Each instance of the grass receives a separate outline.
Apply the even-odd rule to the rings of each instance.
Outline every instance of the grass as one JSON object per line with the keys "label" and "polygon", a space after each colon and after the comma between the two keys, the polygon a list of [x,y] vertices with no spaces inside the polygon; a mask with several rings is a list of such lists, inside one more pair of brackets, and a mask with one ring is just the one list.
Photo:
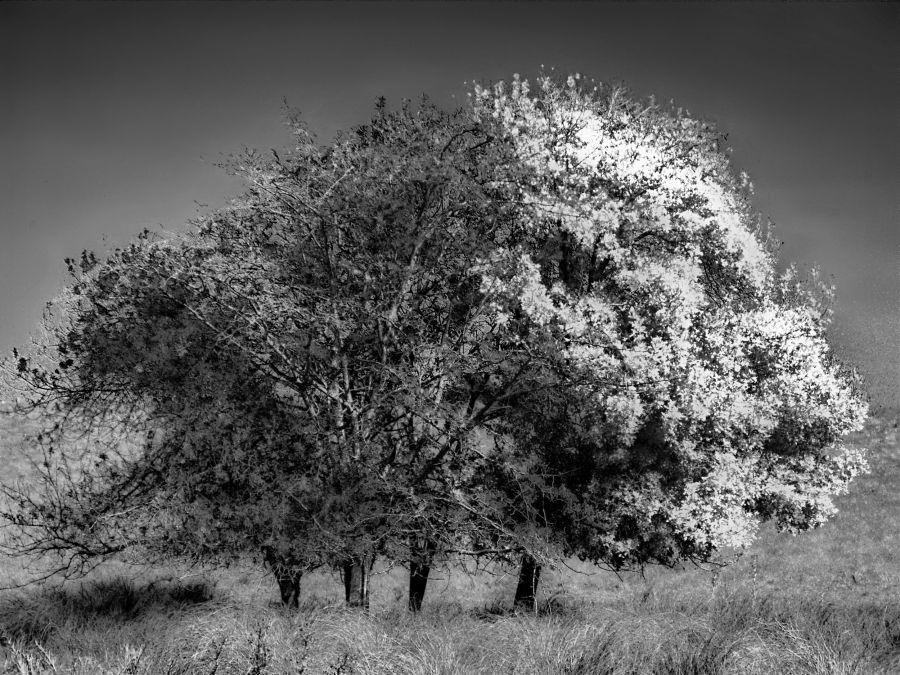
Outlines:
{"label": "grass", "polygon": [[0,619],[7,636],[5,672],[15,673],[244,673],[635,673],[888,673],[900,670],[900,608],[868,603],[836,604],[800,597],[775,599],[758,596],[746,587],[698,592],[622,593],[618,600],[605,604],[545,602],[536,614],[515,614],[494,606],[466,608],[455,602],[433,601],[420,615],[410,616],[398,602],[376,607],[368,615],[308,600],[294,613],[265,602],[245,605],[194,582],[185,592],[174,586],[140,586],[115,578],[73,589],[24,594],[4,605]]}
{"label": "grass", "polygon": [[[692,568],[616,576],[576,564],[543,574],[539,612],[519,615],[510,610],[516,570],[493,568],[472,576],[446,570],[435,571],[420,615],[406,613],[404,569],[380,567],[373,581],[372,609],[367,615],[341,607],[341,585],[334,575],[322,571],[304,579],[300,611],[290,612],[278,607],[275,583],[252,566],[202,574],[176,568],[147,570],[113,563],[79,583],[43,585],[0,594],[0,674],[132,674],[393,673],[590,674],[600,673],[857,674],[900,672],[900,461],[896,419],[871,421],[860,442],[872,449],[872,473],[858,480],[839,502],[840,515],[823,529],[795,537],[765,529],[756,545],[721,573]],[[0,560],[0,583],[22,577],[19,568]]]}

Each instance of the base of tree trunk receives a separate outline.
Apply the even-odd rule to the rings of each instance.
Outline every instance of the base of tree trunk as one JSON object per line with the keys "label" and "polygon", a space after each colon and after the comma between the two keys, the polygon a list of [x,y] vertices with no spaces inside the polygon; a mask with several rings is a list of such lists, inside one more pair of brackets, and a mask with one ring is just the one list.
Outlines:
{"label": "base of tree trunk", "polygon": [[278,584],[282,603],[285,607],[298,608],[299,604],[300,583],[304,571],[291,566],[279,558],[272,551],[266,551],[265,556],[266,562],[273,573]]}
{"label": "base of tree trunk", "polygon": [[430,571],[430,567],[426,564],[414,561],[410,561],[408,610],[416,612],[421,610],[423,600]]}
{"label": "base of tree trunk", "polygon": [[434,542],[423,538],[413,537],[410,541],[410,567],[408,609],[414,612],[421,610],[435,549]]}
{"label": "base of tree trunk", "polygon": [[282,602],[285,606],[293,608],[299,608],[299,603],[300,583],[302,576],[302,572],[295,572],[276,577],[279,587]]}
{"label": "base of tree trunk", "polygon": [[342,569],[345,589],[345,598],[347,606],[368,609],[369,605],[369,585],[371,569],[374,561],[368,558],[355,559],[345,562]]}
{"label": "base of tree trunk", "polygon": [[519,577],[514,600],[514,607],[518,609],[524,609],[530,611],[536,611],[536,595],[541,571],[541,567],[531,555],[525,554],[522,559]]}

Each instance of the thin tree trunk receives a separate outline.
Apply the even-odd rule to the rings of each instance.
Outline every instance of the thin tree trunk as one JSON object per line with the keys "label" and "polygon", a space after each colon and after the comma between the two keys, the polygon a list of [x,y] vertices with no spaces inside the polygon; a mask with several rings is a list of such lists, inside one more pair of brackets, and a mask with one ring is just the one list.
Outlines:
{"label": "thin tree trunk", "polygon": [[514,607],[534,611],[536,610],[536,595],[541,571],[541,567],[531,555],[527,553],[523,555],[518,582],[515,595]]}
{"label": "thin tree trunk", "polygon": [[369,592],[370,572],[374,561],[372,557],[366,556],[362,558],[355,558],[344,563],[343,572],[346,604],[350,607],[357,607],[367,610],[369,606]]}
{"label": "thin tree trunk", "polygon": [[423,546],[414,540],[411,543],[408,609],[413,612],[420,611],[424,597],[434,550],[434,542],[426,541]]}

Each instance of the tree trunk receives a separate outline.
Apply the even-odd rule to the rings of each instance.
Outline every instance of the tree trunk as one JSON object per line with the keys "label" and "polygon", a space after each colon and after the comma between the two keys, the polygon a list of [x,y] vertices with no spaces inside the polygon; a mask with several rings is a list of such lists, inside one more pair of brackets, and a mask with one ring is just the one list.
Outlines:
{"label": "tree trunk", "polygon": [[282,602],[286,607],[299,608],[299,603],[300,582],[302,577],[302,571],[286,571],[276,576],[279,586]]}
{"label": "tree trunk", "polygon": [[426,541],[423,545],[413,540],[411,544],[408,608],[412,612],[420,611],[424,597],[434,551],[434,542]]}
{"label": "tree trunk", "polygon": [[287,607],[299,608],[299,601],[300,583],[303,573],[302,569],[295,568],[276,556],[274,552],[270,550],[265,550],[265,559],[272,572],[278,584],[281,598],[283,605]]}
{"label": "tree trunk", "polygon": [[356,558],[346,561],[343,566],[343,575],[345,590],[345,597],[347,606],[368,609],[369,605],[369,588],[370,574],[374,560],[374,557],[367,556],[363,558]]}
{"label": "tree trunk", "polygon": [[536,610],[536,594],[540,576],[541,567],[531,555],[526,553],[522,559],[519,577],[515,595],[514,607],[534,611]]}

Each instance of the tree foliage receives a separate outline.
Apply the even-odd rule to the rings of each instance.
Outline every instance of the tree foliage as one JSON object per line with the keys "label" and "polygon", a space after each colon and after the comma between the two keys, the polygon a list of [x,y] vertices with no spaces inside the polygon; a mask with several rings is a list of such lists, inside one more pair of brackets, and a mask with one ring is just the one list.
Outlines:
{"label": "tree foliage", "polygon": [[532,494],[565,551],[615,566],[708,558],[721,548],[749,546],[760,520],[775,519],[781,528],[796,532],[820,525],[835,511],[832,500],[866,464],[859,451],[842,445],[841,438],[862,425],[867,410],[852,376],[834,360],[824,339],[829,289],[799,281],[794,268],[777,275],[772,248],[750,205],[752,188],[746,176],[733,174],[720,135],[712,126],[651,102],[637,102],[614,88],[592,88],[572,76],[564,84],[540,77],[535,92],[519,78],[473,92],[474,115],[513,147],[518,162],[532,169],[516,185],[518,199],[528,206],[482,269],[482,286],[510,340],[520,340],[546,363],[554,386],[520,401],[511,413],[508,434],[544,477]]}
{"label": "tree foliage", "polygon": [[144,237],[104,258],[68,262],[74,280],[60,300],[42,354],[16,355],[10,369],[20,385],[19,409],[42,414],[43,490],[5,489],[17,505],[4,516],[17,528],[16,551],[63,553],[63,568],[115,554],[225,561],[247,551],[296,569],[370,559],[377,554],[413,560],[420,575],[435,554],[525,552],[542,560],[572,555],[614,567],[708,559],[720,549],[750,545],[758,522],[771,519],[792,532],[820,525],[835,511],[832,500],[866,464],[860,452],[842,443],[867,415],[854,378],[833,359],[824,340],[828,296],[791,269],[778,275],[773,249],[751,206],[752,187],[745,175],[735,175],[717,129],[679,110],[632,98],[619,88],[540,76],[533,86],[516,76],[511,82],[473,89],[469,108],[448,115],[427,102],[392,112],[380,101],[373,120],[320,147],[296,116],[289,119],[294,147],[267,157],[247,152],[228,165],[248,182],[248,192],[178,236]]}

